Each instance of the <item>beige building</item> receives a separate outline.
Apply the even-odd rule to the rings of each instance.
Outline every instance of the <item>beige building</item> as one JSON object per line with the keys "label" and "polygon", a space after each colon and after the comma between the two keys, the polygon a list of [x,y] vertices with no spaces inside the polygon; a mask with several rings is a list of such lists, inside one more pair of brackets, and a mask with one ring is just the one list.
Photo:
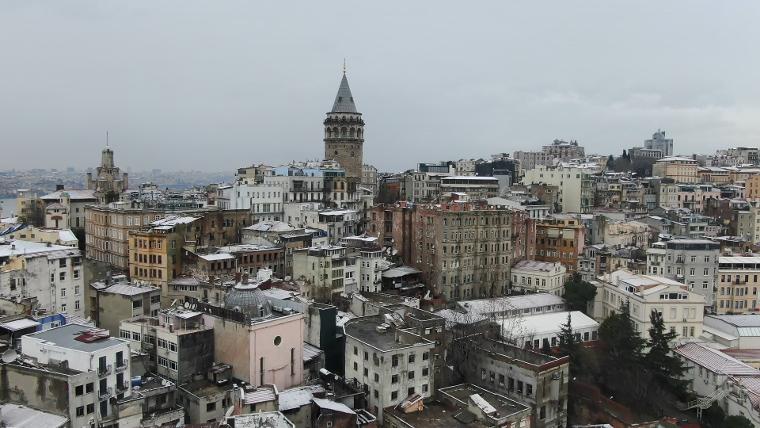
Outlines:
{"label": "beige building", "polygon": [[760,285],[758,278],[760,274],[760,257],[719,257],[716,304],[716,310],[718,314],[733,314],[754,313],[758,311],[758,289]]}
{"label": "beige building", "polygon": [[565,277],[567,270],[560,262],[547,262],[528,260],[524,260],[517,263],[511,270],[512,280],[512,290],[531,292],[536,292],[547,293],[559,296],[563,295]]}
{"label": "beige building", "polygon": [[659,203],[661,207],[668,208],[686,208],[698,213],[703,212],[707,199],[712,198],[719,199],[721,194],[720,189],[709,184],[699,184],[691,185],[676,183],[661,183],[660,188]]}
{"label": "beige building", "polygon": [[[129,232],[129,274],[131,279],[150,283],[162,289],[162,297],[169,296],[167,284],[182,273],[183,263],[183,247],[188,241],[194,244],[193,224],[200,219],[199,217],[185,216],[180,217],[170,216],[152,223],[148,230],[133,230]],[[164,305],[168,305],[171,301],[165,301]]]}
{"label": "beige building", "polygon": [[203,246],[220,246],[239,241],[241,228],[250,225],[251,214],[249,210],[221,210],[215,207],[177,209],[165,208],[143,208],[125,203],[114,203],[106,205],[88,205],[85,210],[86,224],[86,249],[88,258],[100,262],[109,264],[116,268],[126,272],[129,267],[129,232],[150,228],[154,222],[170,216],[184,216],[203,217],[200,221],[194,222],[192,230],[194,241],[188,244]]}
{"label": "beige building", "polygon": [[657,177],[673,179],[677,183],[698,183],[700,179],[698,171],[698,163],[696,160],[680,157],[668,157],[657,160],[652,168],[652,175]]}
{"label": "beige building", "polygon": [[689,291],[685,284],[663,277],[634,274],[625,270],[618,270],[609,274],[602,275],[598,281],[592,281],[598,287],[593,307],[593,315],[596,320],[601,322],[613,313],[619,313],[623,304],[630,303],[630,315],[637,330],[644,338],[648,338],[648,331],[651,326],[650,315],[653,310],[662,313],[666,329],[674,331],[684,338],[695,338],[702,334],[705,299],[702,295]]}
{"label": "beige building", "polygon": [[325,245],[324,246],[312,247],[294,251],[293,256],[293,278],[297,280],[305,280],[309,286],[305,297],[321,300],[331,300],[332,294],[342,294],[347,288],[358,290],[359,274],[358,257],[348,254],[345,246]]}
{"label": "beige building", "polygon": [[594,186],[591,174],[595,172],[595,169],[575,166],[566,166],[560,165],[556,167],[539,166],[526,172],[522,182],[526,185],[543,184],[558,187],[558,202],[562,212],[569,213],[586,213],[591,212],[594,200]]}

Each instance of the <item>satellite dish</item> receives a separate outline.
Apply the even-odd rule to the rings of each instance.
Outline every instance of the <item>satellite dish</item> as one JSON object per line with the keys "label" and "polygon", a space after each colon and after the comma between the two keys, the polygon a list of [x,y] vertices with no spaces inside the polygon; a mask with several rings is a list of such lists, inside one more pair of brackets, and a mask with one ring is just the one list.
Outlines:
{"label": "satellite dish", "polygon": [[1,361],[5,363],[10,363],[14,361],[18,358],[18,354],[15,350],[11,349],[9,349],[4,352],[0,358]]}
{"label": "satellite dish", "polygon": [[197,308],[197,304],[193,303],[191,306],[191,309],[194,310]]}
{"label": "satellite dish", "polygon": [[190,302],[186,301],[184,303],[184,307],[187,309],[189,309],[191,305],[190,306]]}

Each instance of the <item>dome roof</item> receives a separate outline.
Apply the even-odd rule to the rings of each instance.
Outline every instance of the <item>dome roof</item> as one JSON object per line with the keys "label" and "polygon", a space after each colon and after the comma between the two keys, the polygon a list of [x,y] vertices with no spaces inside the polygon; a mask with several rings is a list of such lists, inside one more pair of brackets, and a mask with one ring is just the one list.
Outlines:
{"label": "dome roof", "polygon": [[234,286],[226,295],[224,299],[225,308],[231,310],[241,312],[251,318],[262,318],[271,315],[271,306],[267,297],[261,289],[259,289],[258,284],[245,284],[239,283]]}

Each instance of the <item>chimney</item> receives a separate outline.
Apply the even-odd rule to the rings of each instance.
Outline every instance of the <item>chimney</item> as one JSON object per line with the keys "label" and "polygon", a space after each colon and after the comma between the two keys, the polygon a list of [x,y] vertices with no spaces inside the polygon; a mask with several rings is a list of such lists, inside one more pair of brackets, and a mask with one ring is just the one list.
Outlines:
{"label": "chimney", "polygon": [[64,190],[64,185],[62,184],[56,184],[56,188],[55,189],[56,191],[60,191]]}
{"label": "chimney", "polygon": [[111,272],[110,270],[106,272],[106,276],[105,281],[106,285],[109,286],[112,284],[112,277]]}
{"label": "chimney", "polygon": [[249,281],[249,277],[248,273],[243,273],[242,276],[242,282],[243,284],[247,284]]}

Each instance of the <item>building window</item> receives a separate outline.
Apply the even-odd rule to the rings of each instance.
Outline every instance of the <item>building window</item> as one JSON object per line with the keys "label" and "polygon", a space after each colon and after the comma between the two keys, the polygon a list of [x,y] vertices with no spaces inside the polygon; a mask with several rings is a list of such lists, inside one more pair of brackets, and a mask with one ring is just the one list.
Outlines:
{"label": "building window", "polygon": [[84,406],[80,406],[76,408],[76,415],[77,417],[81,417],[84,416],[85,410]]}
{"label": "building window", "polygon": [[[429,369],[426,367],[422,369],[422,376],[428,376],[429,372]],[[499,375],[502,377],[503,377],[503,375]],[[503,384],[503,380],[502,378],[502,382]]]}
{"label": "building window", "polygon": [[75,387],[75,394],[76,396],[80,396],[84,394],[84,385],[79,385]]}
{"label": "building window", "polygon": [[398,391],[392,391],[391,394],[391,400],[396,400],[398,397]]}
{"label": "building window", "polygon": [[393,376],[392,374],[391,383],[393,384],[398,383],[399,379],[399,375],[395,374]]}
{"label": "building window", "polygon": [[206,404],[206,411],[209,412],[214,411],[216,408],[216,402],[211,402]]}
{"label": "building window", "polygon": [[415,375],[415,372],[413,371],[409,371],[408,374],[408,379],[414,379]]}
{"label": "building window", "polygon": [[[94,383],[90,382],[92,383],[87,383],[85,386],[85,392],[88,393],[92,393],[94,390]],[[89,411],[88,413],[90,413]]]}
{"label": "building window", "polygon": [[95,413],[94,412],[94,403],[91,403],[86,405],[86,413],[89,414]]}

